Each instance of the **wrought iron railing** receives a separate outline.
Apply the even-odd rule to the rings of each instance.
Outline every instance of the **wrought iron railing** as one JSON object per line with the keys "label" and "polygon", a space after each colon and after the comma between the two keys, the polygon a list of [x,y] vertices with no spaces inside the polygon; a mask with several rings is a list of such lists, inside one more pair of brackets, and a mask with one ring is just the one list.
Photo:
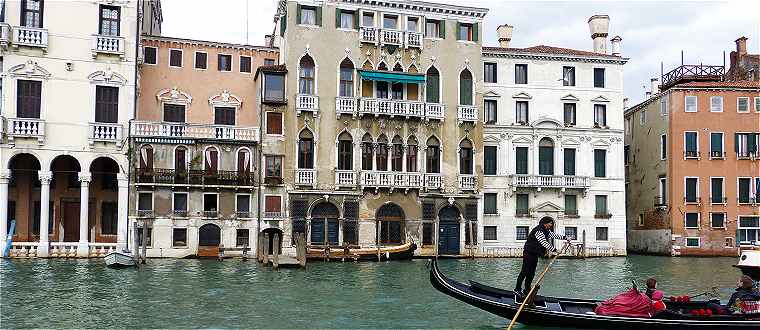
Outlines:
{"label": "wrought iron railing", "polygon": [[699,65],[681,65],[668,72],[663,75],[661,80],[663,89],[668,88],[680,82],[692,80],[715,80],[722,79],[725,74],[725,66]]}

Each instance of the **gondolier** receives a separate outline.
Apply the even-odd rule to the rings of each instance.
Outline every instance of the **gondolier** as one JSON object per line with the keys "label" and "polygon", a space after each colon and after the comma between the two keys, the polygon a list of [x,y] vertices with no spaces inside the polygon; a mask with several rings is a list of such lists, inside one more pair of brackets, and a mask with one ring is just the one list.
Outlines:
{"label": "gondolier", "polygon": [[[540,220],[538,225],[532,229],[528,236],[524,246],[521,272],[519,273],[515,287],[515,292],[527,294],[530,290],[532,281],[537,267],[538,258],[549,253],[557,254],[557,250],[553,245],[553,239],[562,239],[570,241],[566,236],[556,234],[552,230],[555,221],[549,217],[545,217]],[[525,282],[525,290],[522,289],[523,281]]]}

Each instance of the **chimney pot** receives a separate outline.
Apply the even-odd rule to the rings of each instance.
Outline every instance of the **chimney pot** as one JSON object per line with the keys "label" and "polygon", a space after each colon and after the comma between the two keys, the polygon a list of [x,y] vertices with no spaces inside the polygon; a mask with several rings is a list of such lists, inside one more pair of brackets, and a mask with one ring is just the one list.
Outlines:
{"label": "chimney pot", "polygon": [[652,96],[653,95],[659,93],[659,83],[658,85],[659,79],[657,78],[652,78],[650,79],[651,89],[650,87]]}
{"label": "chimney pot", "polygon": [[609,27],[609,21],[610,19],[608,15],[594,15],[589,18],[588,22],[591,35],[591,37],[593,40],[593,51],[602,54],[606,54],[606,39],[608,35]]}
{"label": "chimney pot", "polygon": [[746,55],[747,53],[746,42],[748,38],[747,38],[743,36],[735,40],[736,44],[736,50],[739,56]]}
{"label": "chimney pot", "polygon": [[615,56],[621,56],[621,43],[622,39],[620,36],[616,36],[611,39],[611,54]]}
{"label": "chimney pot", "polygon": [[506,24],[497,27],[497,32],[498,40],[500,47],[505,48],[509,48],[512,36],[513,29],[514,27],[510,25]]}

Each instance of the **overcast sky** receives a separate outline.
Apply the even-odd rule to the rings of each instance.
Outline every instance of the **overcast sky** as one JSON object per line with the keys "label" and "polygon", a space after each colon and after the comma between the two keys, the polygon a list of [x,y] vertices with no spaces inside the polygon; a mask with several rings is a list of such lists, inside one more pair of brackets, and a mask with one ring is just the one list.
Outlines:
{"label": "overcast sky", "polygon": [[[682,49],[686,64],[703,64],[722,65],[724,49],[728,66],[728,54],[735,49],[734,40],[743,35],[749,38],[748,49],[750,53],[758,53],[760,42],[760,0],[717,1],[556,1],[550,2],[490,0],[428,0],[431,1],[490,8],[485,20],[484,46],[497,46],[496,27],[505,23],[515,26],[512,41],[512,47],[528,47],[540,44],[591,51],[592,45],[587,20],[593,14],[607,14],[611,17],[609,38],[619,34],[622,38],[622,53],[631,60],[625,65],[625,92],[634,105],[643,98],[651,77],[660,77],[660,63],[664,62],[665,72],[680,64]],[[264,35],[272,33],[275,0],[233,0],[163,0],[163,35],[170,36],[238,43],[263,44]],[[246,34],[246,20],[248,20],[248,34]]]}

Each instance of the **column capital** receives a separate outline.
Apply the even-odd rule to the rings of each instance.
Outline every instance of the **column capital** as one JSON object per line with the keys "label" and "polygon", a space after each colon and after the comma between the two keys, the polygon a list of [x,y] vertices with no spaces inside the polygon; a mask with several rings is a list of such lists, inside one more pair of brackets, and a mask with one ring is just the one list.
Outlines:
{"label": "column capital", "polygon": [[79,172],[78,174],[78,178],[79,182],[83,183],[87,183],[91,182],[92,178],[92,177],[90,172]]}
{"label": "column capital", "polygon": [[42,185],[49,185],[51,181],[53,178],[53,173],[54,172],[50,171],[39,170],[38,173],[38,178]]}
{"label": "column capital", "polygon": [[7,169],[0,169],[0,183],[6,183],[6,185],[11,178],[11,170]]}

